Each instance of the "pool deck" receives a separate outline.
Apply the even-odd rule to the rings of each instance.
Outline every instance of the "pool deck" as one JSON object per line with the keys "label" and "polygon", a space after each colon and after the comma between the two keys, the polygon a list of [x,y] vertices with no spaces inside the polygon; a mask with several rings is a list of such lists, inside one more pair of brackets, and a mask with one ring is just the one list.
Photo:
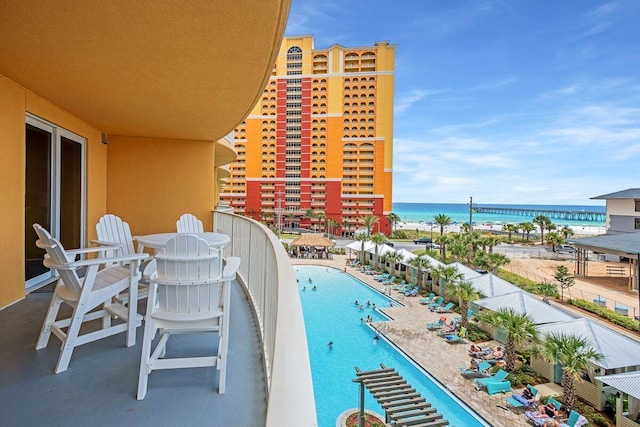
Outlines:
{"label": "pool deck", "polygon": [[[436,332],[427,330],[425,324],[438,320],[440,314],[432,312],[424,305],[419,304],[419,298],[400,295],[397,291],[392,291],[392,297],[404,305],[403,306],[380,309],[394,320],[389,322],[377,322],[373,324],[383,336],[390,340],[430,373],[442,384],[485,419],[490,424],[497,427],[522,427],[529,426],[522,411],[515,411],[507,407],[505,400],[510,394],[497,394],[490,396],[484,391],[477,391],[472,384],[472,380],[465,378],[460,374],[459,367],[469,365],[469,358],[467,354],[468,344],[449,344],[443,339],[437,336]],[[345,267],[347,256],[334,256],[334,260],[292,259],[294,265],[306,264],[331,266],[340,269]],[[354,267],[347,267],[347,273],[384,293],[384,287],[369,275],[361,273]],[[446,316],[455,316],[455,313],[450,313]],[[498,345],[494,341],[491,345]]]}

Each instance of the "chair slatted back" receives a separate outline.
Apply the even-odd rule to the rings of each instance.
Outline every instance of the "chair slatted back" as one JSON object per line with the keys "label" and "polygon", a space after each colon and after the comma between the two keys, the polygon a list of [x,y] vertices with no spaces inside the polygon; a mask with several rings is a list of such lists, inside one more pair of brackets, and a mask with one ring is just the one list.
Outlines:
{"label": "chair slatted back", "polygon": [[159,311],[184,314],[209,312],[218,310],[221,304],[222,276],[219,270],[218,252],[210,249],[206,240],[190,234],[178,234],[175,238],[171,239],[164,248],[156,255],[157,275],[152,281],[158,284],[158,294]]}
{"label": "chair slatted back", "polygon": [[65,284],[67,289],[79,295],[82,289],[82,282],[78,275],[74,267],[69,266],[69,263],[73,261],[67,254],[61,243],[50,235],[48,231],[38,224],[33,224],[33,227],[39,239],[36,243],[37,247],[44,249],[47,253],[43,262],[46,267],[56,270]]}
{"label": "chair slatted back", "polygon": [[204,233],[203,224],[198,218],[191,214],[187,213],[182,215],[176,223],[177,231],[179,233]]}
{"label": "chair slatted back", "polygon": [[108,214],[102,217],[96,225],[96,230],[99,241],[111,242],[120,244],[120,248],[117,254],[119,256],[124,256],[131,255],[136,253],[134,248],[132,235],[130,229],[129,224],[116,215]]}

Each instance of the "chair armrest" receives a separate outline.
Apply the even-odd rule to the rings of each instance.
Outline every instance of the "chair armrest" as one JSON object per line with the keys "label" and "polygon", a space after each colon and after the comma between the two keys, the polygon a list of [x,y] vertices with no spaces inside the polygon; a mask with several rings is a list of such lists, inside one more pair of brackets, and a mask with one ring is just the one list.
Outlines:
{"label": "chair armrest", "polygon": [[126,256],[113,257],[103,258],[97,258],[85,260],[81,260],[69,263],[68,266],[73,268],[78,267],[94,265],[98,265],[108,263],[117,263],[122,262],[137,261],[145,259],[149,257],[149,255],[145,253],[139,254],[134,254]]}
{"label": "chair armrest", "polygon": [[121,243],[106,241],[99,240],[95,239],[97,240],[92,240],[89,242],[100,246],[106,246],[119,247],[123,246]]}

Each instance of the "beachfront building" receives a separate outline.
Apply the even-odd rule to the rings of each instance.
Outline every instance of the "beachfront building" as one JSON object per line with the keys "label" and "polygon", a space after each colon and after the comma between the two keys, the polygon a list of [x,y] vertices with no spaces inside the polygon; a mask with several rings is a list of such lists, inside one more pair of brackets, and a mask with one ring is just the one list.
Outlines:
{"label": "beachfront building", "polygon": [[[174,388],[163,399],[125,411],[115,409],[136,404],[132,391],[119,385],[136,377],[139,365],[126,358],[136,352],[123,348],[113,353],[96,353],[84,359],[99,363],[92,369],[78,365],[62,379],[35,366],[49,348],[37,352],[32,347],[52,294],[30,291],[57,280],[55,274],[42,266],[44,251],[36,249],[32,223],[39,222],[69,249],[89,246],[96,237],[95,224],[108,212],[126,219],[134,235],[176,231],[176,220],[187,211],[199,217],[206,229],[228,234],[231,240],[224,254],[243,258],[237,282],[250,297],[235,299],[246,306],[245,325],[231,334],[250,333],[253,341],[259,340],[257,353],[251,355],[251,370],[242,365],[232,381],[243,382],[260,396],[255,403],[229,389],[223,404],[244,409],[228,413],[256,413],[255,419],[228,421],[225,425],[312,425],[316,418],[303,323],[293,269],[280,242],[264,226],[246,218],[215,212],[225,167],[236,158],[236,150],[225,137],[250,113],[271,77],[285,29],[291,1],[241,2],[229,0],[180,2],[158,0],[152,3],[90,0],[69,5],[31,0],[8,0],[0,3],[0,181],[2,189],[0,236],[2,283],[0,287],[0,308],[3,342],[1,377],[4,425],[35,425],[30,416],[60,424],[95,424],[95,419],[113,419],[114,423],[138,425],[180,424],[211,409],[205,404],[188,414],[186,406],[172,412],[182,416],[181,421],[169,421],[158,408],[169,408],[176,401]],[[127,400],[116,405],[104,396],[111,393]],[[141,415],[145,422],[126,420],[126,413]],[[119,386],[105,387],[105,377],[111,377]],[[93,352],[101,347],[91,343],[81,349]],[[56,385],[39,387],[40,381],[53,381]],[[180,397],[195,396],[181,387]],[[236,347],[238,354],[247,354],[248,348]],[[16,368],[18,362],[30,363],[30,367]],[[18,355],[17,349],[30,349],[26,355]],[[256,368],[257,377],[245,376]],[[219,423],[214,417],[206,424]],[[252,154],[243,148],[243,157]]]}
{"label": "beachfront building", "polygon": [[[640,272],[640,188],[632,188],[591,198],[606,201],[606,233],[599,236],[569,239],[568,241],[576,246],[577,250],[576,255],[575,272],[577,276],[589,277],[588,264],[590,252],[602,260],[618,262],[623,261],[628,265],[607,266],[607,274],[626,282],[628,291],[638,292],[638,287]],[[618,310],[622,312],[628,311],[628,307],[620,306]]]}
{"label": "beachfront building", "polygon": [[227,185],[220,197],[236,211],[264,222],[277,229],[298,227],[340,235],[350,235],[362,225],[361,217],[374,214],[379,220],[371,231],[388,233],[392,230],[386,217],[392,210],[393,109],[395,46],[385,41],[362,47],[344,47],[336,44],[324,49],[315,49],[313,36],[285,37],[281,46],[268,82],[261,96],[246,119],[236,127],[234,141],[238,156],[230,168]]}

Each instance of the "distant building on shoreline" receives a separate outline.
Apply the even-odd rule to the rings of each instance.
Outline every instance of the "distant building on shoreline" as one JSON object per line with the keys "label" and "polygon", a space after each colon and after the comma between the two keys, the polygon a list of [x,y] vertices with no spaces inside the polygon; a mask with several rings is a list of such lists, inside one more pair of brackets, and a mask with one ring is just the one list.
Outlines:
{"label": "distant building on shoreline", "polygon": [[303,228],[347,235],[362,226],[361,217],[374,214],[380,219],[372,231],[389,233],[391,229],[386,217],[392,210],[393,111],[395,46],[381,41],[372,46],[346,48],[336,44],[326,49],[314,49],[313,36],[285,37],[271,76],[262,95],[248,117],[235,130],[234,145],[239,155],[231,167],[226,187],[220,195],[234,210],[278,228]]}

